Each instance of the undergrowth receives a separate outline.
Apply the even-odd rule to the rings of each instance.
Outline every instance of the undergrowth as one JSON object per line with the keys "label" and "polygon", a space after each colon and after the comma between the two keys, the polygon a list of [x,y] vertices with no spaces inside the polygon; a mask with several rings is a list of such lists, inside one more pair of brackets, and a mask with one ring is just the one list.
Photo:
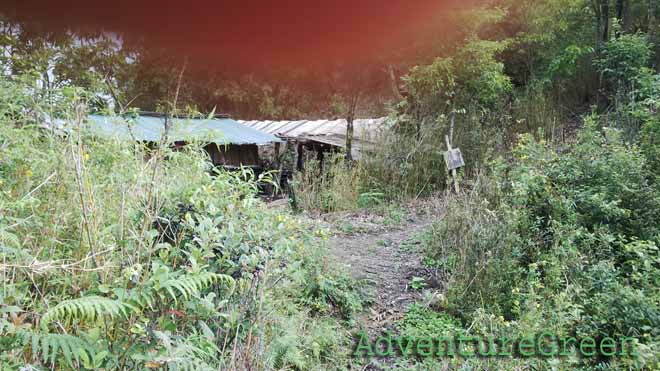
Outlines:
{"label": "undergrowth", "polygon": [[480,178],[470,192],[450,198],[445,218],[433,226],[425,239],[426,253],[449,278],[446,302],[440,309],[461,319],[465,327],[474,335],[535,334],[548,330],[560,336],[634,338],[639,357],[567,357],[528,361],[518,359],[498,366],[513,369],[522,366],[567,369],[656,369],[659,365],[660,329],[660,261],[657,254],[660,241],[660,191],[641,148],[623,140],[621,131],[598,127],[591,117],[578,135],[577,143],[559,156],[551,145],[524,136],[515,150],[515,159],[511,164],[499,163],[491,175]]}
{"label": "undergrowth", "polygon": [[201,143],[192,143],[174,152],[166,142],[155,146],[93,137],[85,131],[85,104],[90,97],[83,90],[71,88],[51,91],[50,101],[42,98],[29,78],[12,80],[0,79],[0,271],[3,281],[0,292],[0,362],[3,370],[33,369],[54,370],[85,369],[325,369],[345,365],[349,338],[343,328],[361,306],[361,299],[353,290],[352,283],[325,260],[325,249],[311,230],[290,215],[268,209],[257,199],[257,181],[249,171],[229,172],[212,168]]}

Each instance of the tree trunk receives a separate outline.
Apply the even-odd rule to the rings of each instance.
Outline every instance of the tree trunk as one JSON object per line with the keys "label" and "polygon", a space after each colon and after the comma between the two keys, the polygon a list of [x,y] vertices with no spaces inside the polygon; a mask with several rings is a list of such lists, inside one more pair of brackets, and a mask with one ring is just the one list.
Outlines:
{"label": "tree trunk", "polygon": [[596,52],[600,52],[601,48],[602,22],[601,10],[602,12],[601,1],[603,0],[592,0],[591,5],[592,3],[592,9],[594,13],[594,17],[596,22],[595,28],[595,32]]}
{"label": "tree trunk", "polygon": [[398,80],[395,74],[394,69],[390,64],[388,67],[388,72],[389,74],[391,87],[393,95],[397,100],[402,100],[404,99],[404,95],[403,95],[398,83]]}
{"label": "tree trunk", "polygon": [[354,130],[354,119],[353,114],[349,115],[347,119],[346,142],[346,159],[349,163],[353,160],[352,155],[352,145]]}
{"label": "tree trunk", "polygon": [[621,31],[627,34],[630,30],[630,4],[629,0],[616,0],[616,17],[619,21],[621,26]]}
{"label": "tree trunk", "polygon": [[596,47],[598,51],[601,49],[603,43],[607,42],[609,39],[609,23],[610,9],[609,0],[592,0],[592,9],[594,12],[596,23]]}
{"label": "tree trunk", "polygon": [[299,142],[298,141],[296,148],[296,170],[298,171],[302,171],[303,167],[303,144]]}
{"label": "tree trunk", "polygon": [[660,71],[660,45],[658,45],[658,25],[656,15],[656,6],[657,0],[648,0],[648,33],[649,41],[654,45],[655,53],[655,63],[656,71]]}
{"label": "tree trunk", "polygon": [[656,10],[654,4],[655,4],[657,0],[648,0],[648,31],[650,35],[655,35],[655,32],[657,27]]}
{"label": "tree trunk", "polygon": [[352,148],[354,132],[354,121],[360,96],[360,91],[358,90],[353,93],[350,99],[348,109],[346,121],[347,121],[346,136],[346,144],[345,142],[346,150],[346,160],[350,167],[350,165],[353,159],[352,156]]}
{"label": "tree trunk", "polygon": [[605,43],[609,40],[609,27],[610,7],[609,0],[601,0],[601,15],[602,19],[601,23],[602,27],[602,42]]}

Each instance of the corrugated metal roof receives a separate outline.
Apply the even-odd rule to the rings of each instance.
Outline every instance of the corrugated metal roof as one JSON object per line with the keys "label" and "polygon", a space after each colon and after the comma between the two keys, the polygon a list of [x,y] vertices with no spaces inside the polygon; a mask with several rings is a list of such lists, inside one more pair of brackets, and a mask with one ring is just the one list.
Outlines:
{"label": "corrugated metal roof", "polygon": [[[309,120],[287,121],[246,121],[238,120],[238,122],[249,127],[286,139],[290,139],[302,141],[314,141],[340,147],[345,147],[347,123],[343,118],[338,120]],[[353,158],[359,158],[359,153],[362,147],[368,147],[376,142],[379,130],[387,120],[387,117],[373,119],[355,119],[353,123],[354,127]]]}
{"label": "corrugated metal roof", "polygon": [[[266,132],[240,124],[234,120],[226,118],[200,119],[190,119],[174,118],[169,138],[175,141],[203,140],[219,144],[255,144],[260,145],[275,142],[282,142],[279,138]],[[112,116],[90,115],[87,122],[89,130],[98,135],[109,137],[117,137],[121,139],[156,142],[160,140],[164,129],[164,118],[153,116],[140,116],[135,119],[128,120],[118,116]]]}

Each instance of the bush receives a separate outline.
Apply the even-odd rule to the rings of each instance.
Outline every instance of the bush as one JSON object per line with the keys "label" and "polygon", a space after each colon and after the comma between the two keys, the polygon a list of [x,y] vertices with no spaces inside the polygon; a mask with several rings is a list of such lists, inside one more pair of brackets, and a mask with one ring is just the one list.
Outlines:
{"label": "bush", "polygon": [[[647,160],[648,170],[655,175],[654,183],[657,188],[660,175],[660,149],[660,117],[656,117],[647,121],[643,127],[640,140],[641,144],[641,149]],[[658,107],[660,107],[660,98],[658,101]]]}
{"label": "bush", "polygon": [[631,336],[638,340],[639,358],[631,360],[622,358],[578,361],[584,366],[605,362],[612,367],[653,368],[658,365],[657,351],[660,322],[660,264],[657,255],[660,232],[660,191],[652,185],[653,175],[639,147],[625,143],[616,129],[598,130],[592,117],[579,133],[577,142],[559,156],[552,148],[527,136],[521,138],[515,152],[515,162],[507,166],[497,165],[490,180],[482,178],[471,193],[454,197],[449,203],[446,217],[434,225],[427,239],[427,252],[450,274],[450,287],[447,293],[447,308],[467,322],[488,315],[515,322],[521,330],[555,329],[559,333],[574,336]]}
{"label": "bush", "polygon": [[614,84],[629,85],[642,68],[647,67],[652,55],[651,46],[645,35],[639,34],[623,34],[605,44],[600,57],[595,63],[601,73]]}

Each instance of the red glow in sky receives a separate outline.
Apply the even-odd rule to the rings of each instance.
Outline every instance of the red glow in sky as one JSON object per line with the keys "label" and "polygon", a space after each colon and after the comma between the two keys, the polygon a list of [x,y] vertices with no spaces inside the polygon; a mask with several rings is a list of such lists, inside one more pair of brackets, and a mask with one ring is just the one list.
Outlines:
{"label": "red glow in sky", "polygon": [[416,31],[430,22],[446,8],[465,2],[456,0],[317,0],[163,1],[49,1],[42,4],[28,0],[5,0],[1,6],[4,12],[42,23],[50,27],[87,27],[98,28],[132,37],[142,38],[150,45],[170,50],[177,55],[185,55],[209,65],[218,64],[249,66],[316,64],[332,61],[358,61],[376,58],[413,42]]}

